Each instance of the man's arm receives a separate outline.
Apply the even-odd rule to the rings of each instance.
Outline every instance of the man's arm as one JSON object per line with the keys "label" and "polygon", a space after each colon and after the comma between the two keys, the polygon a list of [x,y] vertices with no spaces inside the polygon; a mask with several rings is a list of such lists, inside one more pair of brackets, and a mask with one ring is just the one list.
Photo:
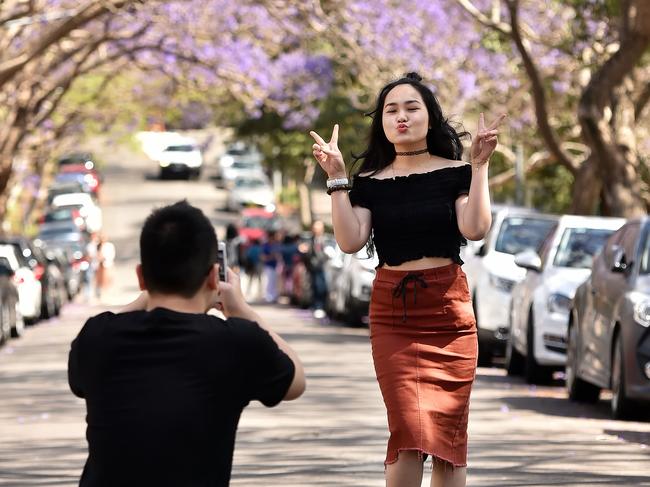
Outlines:
{"label": "man's arm", "polygon": [[284,400],[292,400],[297,398],[302,395],[306,387],[306,383],[304,369],[302,363],[297,354],[284,339],[283,339],[268,326],[259,314],[256,313],[250,305],[246,303],[242,294],[238,275],[230,269],[228,269],[228,283],[219,282],[219,287],[220,305],[219,307],[227,318],[241,318],[256,322],[262,328],[267,331],[280,349],[290,358],[294,365],[295,370],[293,380],[284,397]]}

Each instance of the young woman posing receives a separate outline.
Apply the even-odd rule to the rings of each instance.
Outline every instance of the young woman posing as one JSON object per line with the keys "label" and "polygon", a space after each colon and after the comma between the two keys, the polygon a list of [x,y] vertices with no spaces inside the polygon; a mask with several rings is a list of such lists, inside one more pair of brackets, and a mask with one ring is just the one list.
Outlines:
{"label": "young woman posing", "polygon": [[375,370],[387,412],[390,435],[385,463],[387,487],[420,487],[423,474],[423,460],[430,454],[435,462],[430,486],[458,487],[466,484],[467,432],[469,397],[476,370],[477,352],[476,325],[465,275],[461,269],[460,248],[468,239],[480,240],[492,224],[488,183],[488,161],[497,144],[497,128],[506,116],[503,115],[486,128],[482,113],[470,152],[470,165],[460,161],[463,150],[460,139],[465,133],[458,134],[444,118],[435,96],[415,72],[388,84],[380,92],[373,118],[367,150],[358,158],[362,163],[353,187],[349,184],[342,155],[338,147],[338,124],[328,143],[313,131],[313,155],[328,175],[328,191],[332,197],[332,214],[335,237],[341,249],[349,254],[358,251],[371,239],[379,259],[370,305],[370,334]]}

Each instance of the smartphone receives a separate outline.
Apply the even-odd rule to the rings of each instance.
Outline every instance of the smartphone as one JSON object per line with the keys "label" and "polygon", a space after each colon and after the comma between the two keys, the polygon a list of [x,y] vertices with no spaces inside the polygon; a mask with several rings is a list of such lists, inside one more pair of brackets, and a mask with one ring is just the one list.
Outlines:
{"label": "smartphone", "polygon": [[227,283],[227,257],[226,246],[225,242],[218,242],[217,261],[219,265],[219,280]]}

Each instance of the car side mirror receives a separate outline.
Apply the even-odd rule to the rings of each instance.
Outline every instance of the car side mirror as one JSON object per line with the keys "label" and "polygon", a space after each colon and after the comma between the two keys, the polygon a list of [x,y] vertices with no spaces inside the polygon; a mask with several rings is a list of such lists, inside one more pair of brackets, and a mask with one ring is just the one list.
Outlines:
{"label": "car side mirror", "polygon": [[514,261],[517,266],[530,270],[537,272],[541,272],[542,268],[542,264],[541,259],[535,251],[531,250],[527,250],[522,252],[515,255]]}
{"label": "car side mirror", "polygon": [[613,250],[612,262],[611,271],[615,273],[625,273],[630,266],[630,263],[628,263],[626,258],[624,249],[619,246],[615,246]]}

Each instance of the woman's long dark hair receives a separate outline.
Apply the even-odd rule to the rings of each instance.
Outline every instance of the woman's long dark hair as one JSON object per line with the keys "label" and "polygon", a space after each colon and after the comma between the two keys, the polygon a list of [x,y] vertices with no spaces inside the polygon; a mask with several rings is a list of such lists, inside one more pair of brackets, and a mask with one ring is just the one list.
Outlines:
{"label": "woman's long dark hair", "polygon": [[382,122],[382,116],[385,100],[388,93],[398,85],[409,84],[415,88],[421,95],[428,112],[430,128],[426,137],[428,152],[433,155],[453,160],[460,160],[463,152],[461,138],[471,135],[465,131],[458,132],[442,114],[442,110],[434,94],[427,86],[422,83],[422,79],[417,73],[411,72],[383,87],[379,94],[375,109],[367,114],[372,120],[369,137],[369,143],[367,149],[359,155],[353,155],[355,166],[360,159],[362,162],[357,173],[369,173],[374,174],[391,164],[396,156],[394,145],[388,140],[384,132]]}

